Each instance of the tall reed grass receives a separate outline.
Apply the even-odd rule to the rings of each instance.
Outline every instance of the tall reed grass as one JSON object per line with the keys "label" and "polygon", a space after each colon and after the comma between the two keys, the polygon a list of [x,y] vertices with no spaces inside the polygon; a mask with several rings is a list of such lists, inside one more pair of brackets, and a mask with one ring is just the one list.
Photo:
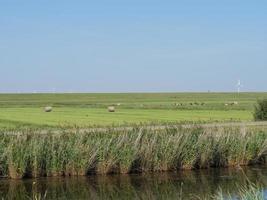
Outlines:
{"label": "tall reed grass", "polygon": [[253,129],[232,127],[215,127],[203,128],[195,126],[189,128],[175,127],[166,127],[165,129],[157,130],[152,128],[146,129],[137,127],[132,130],[119,130],[112,128],[98,132],[91,130],[79,132],[79,130],[66,130],[59,133],[50,133],[42,134],[37,130],[25,130],[18,132],[7,133],[3,132],[0,135],[0,175],[16,179],[20,179],[24,177],[55,176],[69,176],[86,175],[92,173],[100,174],[121,173],[171,171],[185,169],[237,166],[265,162],[264,158],[267,152],[267,130],[258,128]]}
{"label": "tall reed grass", "polygon": [[223,200],[227,200],[225,199],[232,200],[236,199],[245,200],[264,200],[265,198],[264,190],[261,187],[250,183],[249,185],[245,186],[241,186],[239,190],[238,189],[237,194],[233,195],[229,194],[223,194],[223,192],[221,190],[217,192],[217,193],[214,197],[210,197],[206,199]]}

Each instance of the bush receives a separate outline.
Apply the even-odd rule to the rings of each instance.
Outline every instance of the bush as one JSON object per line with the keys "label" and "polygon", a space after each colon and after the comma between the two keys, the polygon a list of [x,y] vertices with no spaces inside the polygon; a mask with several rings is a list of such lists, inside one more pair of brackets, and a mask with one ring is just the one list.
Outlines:
{"label": "bush", "polygon": [[255,107],[254,115],[254,119],[257,121],[262,121],[267,120],[267,99],[262,99],[264,100],[258,100],[257,105]]}

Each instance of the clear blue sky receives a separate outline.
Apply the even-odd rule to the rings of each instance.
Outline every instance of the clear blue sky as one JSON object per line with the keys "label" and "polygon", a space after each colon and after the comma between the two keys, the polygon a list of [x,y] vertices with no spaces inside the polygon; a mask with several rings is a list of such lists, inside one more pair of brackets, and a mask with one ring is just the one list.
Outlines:
{"label": "clear blue sky", "polygon": [[243,91],[267,91],[267,0],[261,0],[185,0],[181,1],[177,0],[114,0],[96,1],[40,0],[0,0],[0,92],[48,92],[52,91],[63,92],[131,92],[208,91],[234,91],[238,78],[243,82]]}

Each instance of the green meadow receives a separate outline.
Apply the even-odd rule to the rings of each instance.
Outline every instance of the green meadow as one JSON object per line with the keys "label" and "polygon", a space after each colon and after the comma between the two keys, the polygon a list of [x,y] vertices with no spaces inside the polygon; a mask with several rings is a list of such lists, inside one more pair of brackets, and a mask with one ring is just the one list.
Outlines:
{"label": "green meadow", "polygon": [[[249,121],[253,120],[253,110],[257,99],[267,98],[267,93],[167,93],[128,93],[111,94],[98,93],[94,94],[0,94],[0,128],[14,128],[20,126],[48,126],[52,127],[63,126],[76,126],[87,127],[96,125],[98,126],[131,124],[144,123],[172,123],[188,121],[193,122],[200,122]],[[53,111],[49,113],[43,112],[44,106],[53,106]],[[112,114],[107,111],[107,106],[115,106],[116,111]]]}
{"label": "green meadow", "polygon": [[58,108],[55,108],[53,112],[49,113],[45,113],[39,108],[3,108],[0,114],[0,123],[4,126],[28,125],[45,126],[74,126],[76,125],[81,127],[97,125],[118,125],[138,123],[149,123],[153,122],[158,123],[162,123],[188,121],[224,121],[237,120],[248,121],[252,119],[252,114],[248,111],[238,111],[232,110],[228,111],[210,110],[177,110],[135,109],[119,109],[114,113],[110,113],[104,108],[75,108],[62,107]]}
{"label": "green meadow", "polygon": [[[71,176],[95,174],[105,174],[116,173],[120,174],[171,171],[176,171],[186,169],[198,169],[214,167],[225,167],[258,164],[266,164],[267,140],[266,126],[254,125],[250,126],[246,123],[236,126],[227,123],[223,126],[213,127],[202,127],[197,123],[222,122],[239,121],[246,122],[253,121],[253,109],[258,99],[266,98],[267,93],[242,93],[238,95],[234,93],[151,93],[149,94],[14,94],[10,95],[4,94],[0,95],[0,163],[0,175],[15,179],[20,179],[25,177],[54,176]],[[44,106],[52,106],[52,112],[44,112]],[[107,106],[115,106],[115,112],[108,112]],[[123,127],[119,129],[115,126],[124,126],[129,124],[133,129]],[[181,123],[189,123],[188,127],[181,126]],[[159,125],[169,124],[158,129]],[[93,127],[102,127],[96,131]],[[144,124],[150,124],[144,128]]]}

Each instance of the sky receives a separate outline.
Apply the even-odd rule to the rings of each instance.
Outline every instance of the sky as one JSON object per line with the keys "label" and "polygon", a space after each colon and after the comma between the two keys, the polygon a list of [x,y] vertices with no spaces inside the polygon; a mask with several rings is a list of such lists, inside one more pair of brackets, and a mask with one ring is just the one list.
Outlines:
{"label": "sky", "polygon": [[202,92],[211,91],[216,92],[237,91],[236,85],[239,78],[243,86],[241,91],[267,91],[267,0],[224,0],[220,1],[210,0],[101,0],[94,1],[87,0],[0,0],[0,93],[33,92]]}

